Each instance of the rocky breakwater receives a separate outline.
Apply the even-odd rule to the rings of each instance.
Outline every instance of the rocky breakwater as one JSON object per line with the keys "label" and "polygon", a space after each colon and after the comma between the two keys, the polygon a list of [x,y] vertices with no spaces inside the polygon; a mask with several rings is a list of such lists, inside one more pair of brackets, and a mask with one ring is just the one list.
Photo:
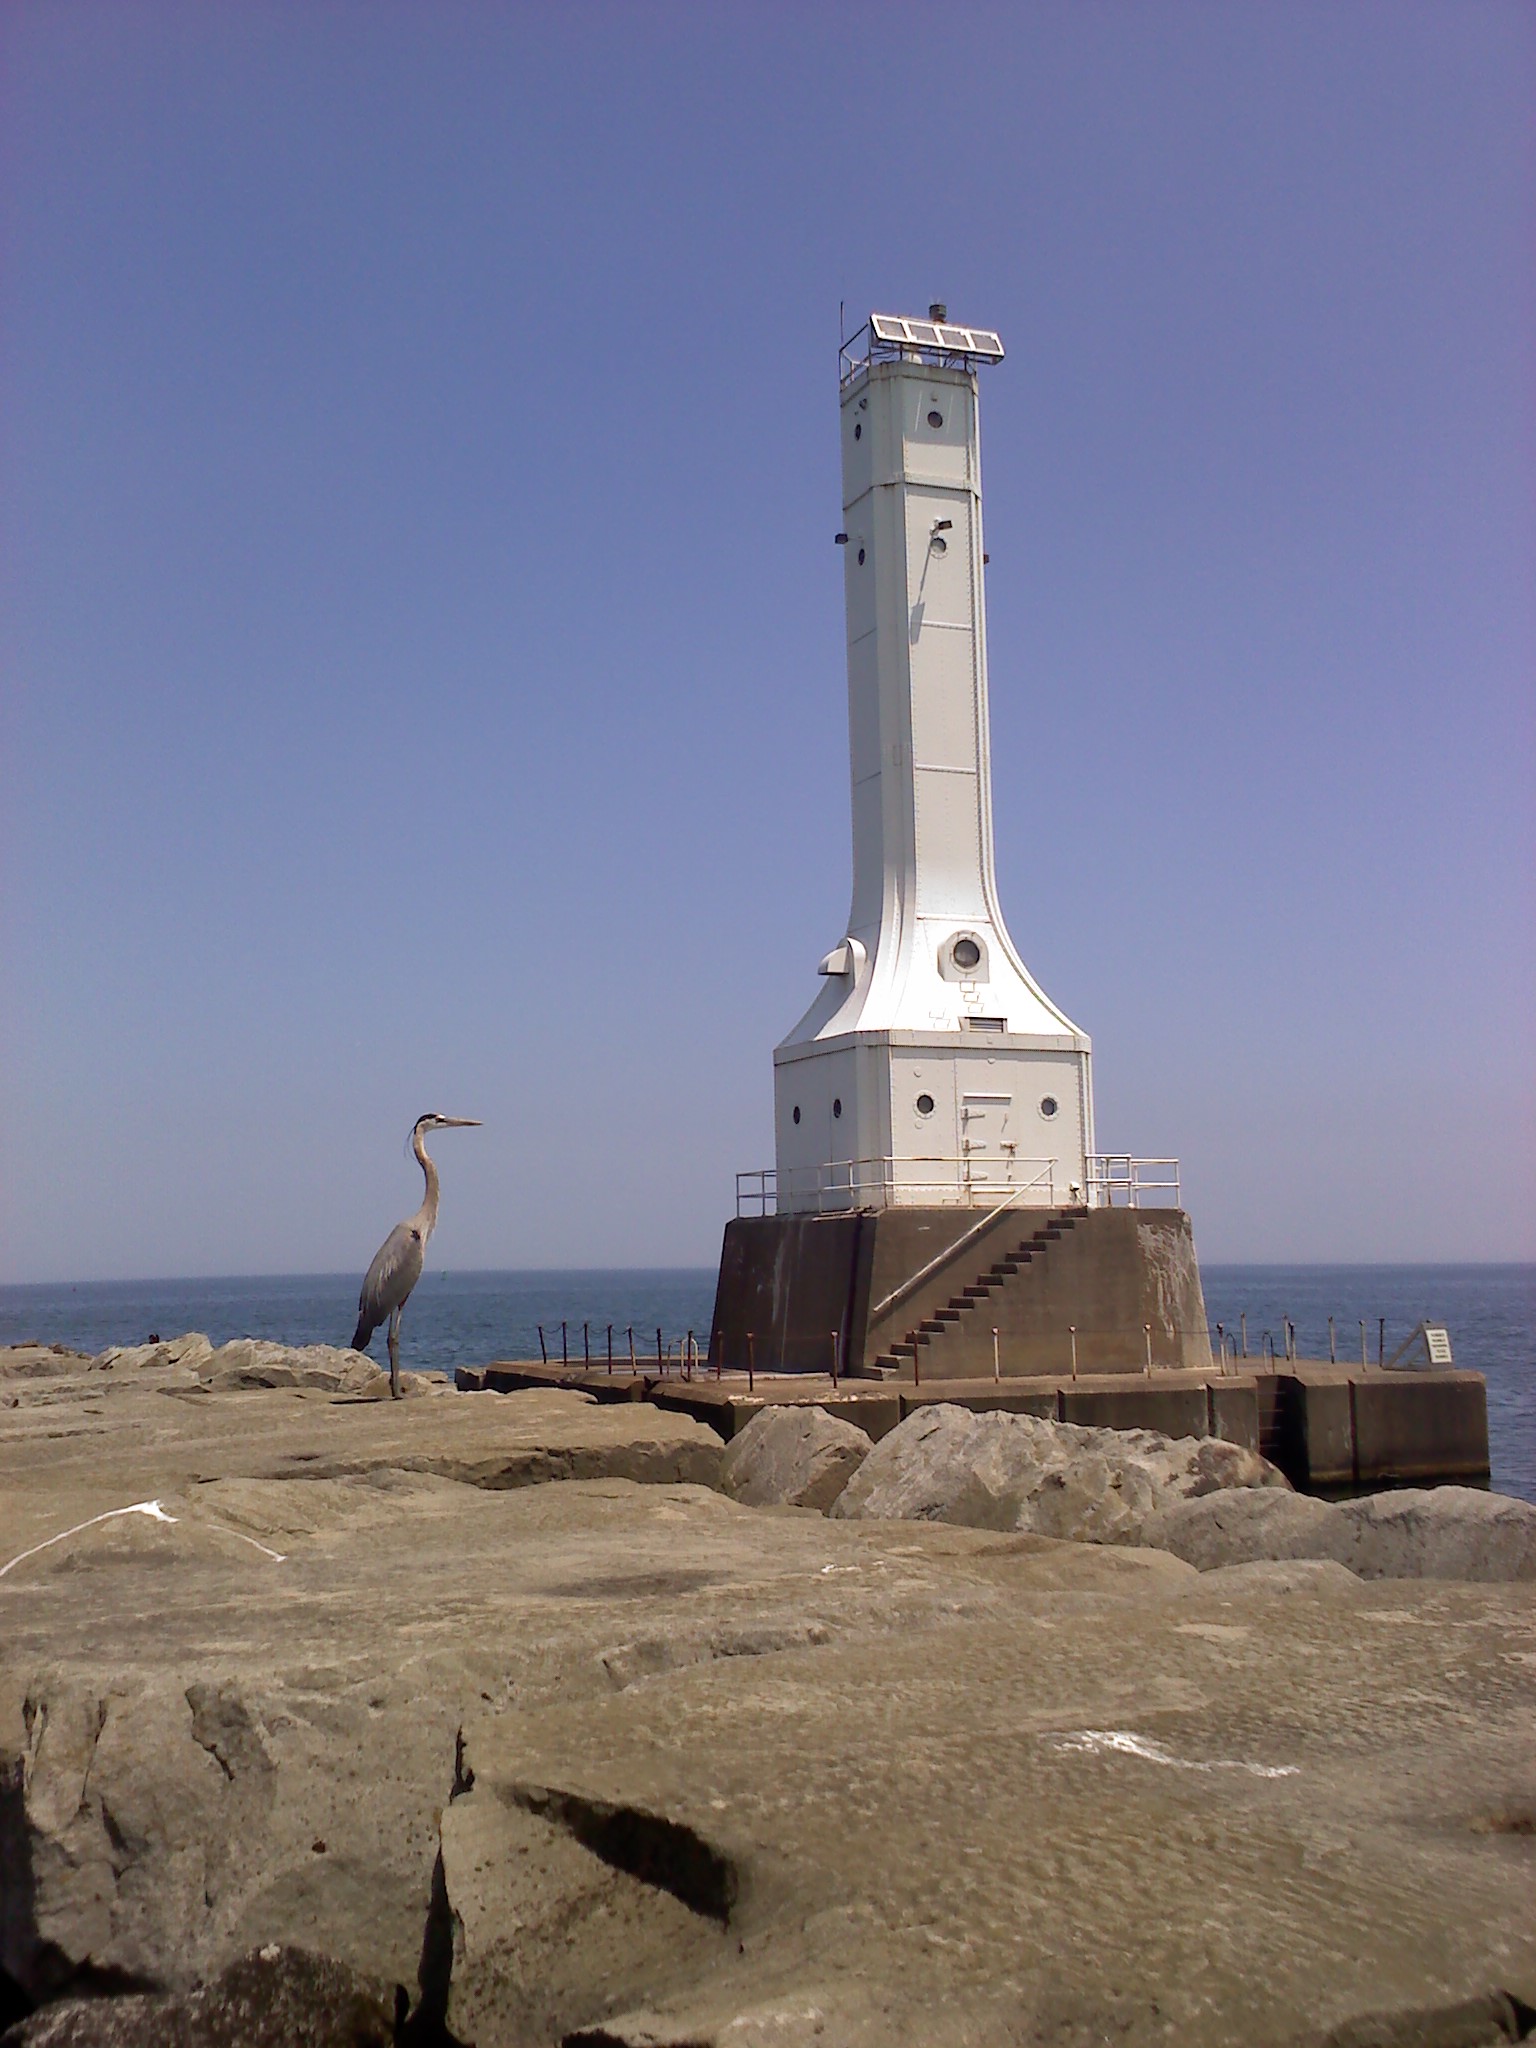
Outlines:
{"label": "rocky breakwater", "polygon": [[[0,1962],[17,2044],[267,2039],[229,2013],[310,2011],[304,2038],[529,2043],[758,2044],[1459,2041],[1515,2039],[1536,2001],[1531,1747],[1536,1619],[1528,1586],[1403,1578],[1367,1583],[1335,1561],[1199,1569],[1170,1550],[923,1519],[888,1519],[729,1498],[720,1443],[688,1418],[566,1394],[434,1395],[403,1404],[305,1384],[213,1388],[179,1364],[79,1373],[80,1393],[0,1409]],[[782,1488],[827,1492],[829,1467],[859,1451],[813,1423],[810,1449],[778,1446]]]}

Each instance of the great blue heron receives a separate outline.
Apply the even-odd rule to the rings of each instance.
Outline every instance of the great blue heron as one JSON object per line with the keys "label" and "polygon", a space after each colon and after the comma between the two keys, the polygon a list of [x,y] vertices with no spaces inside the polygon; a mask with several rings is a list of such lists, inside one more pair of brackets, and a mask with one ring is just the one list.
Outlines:
{"label": "great blue heron", "polygon": [[401,1311],[423,1272],[425,1245],[437,1221],[440,1189],[438,1173],[424,1146],[425,1133],[451,1127],[479,1127],[479,1120],[428,1113],[417,1119],[412,1132],[412,1147],[425,1175],[425,1197],[418,1211],[393,1229],[370,1264],[359,1295],[359,1316],[351,1348],[364,1350],[376,1329],[387,1320],[391,1394],[397,1400],[401,1394],[398,1360],[398,1335]]}

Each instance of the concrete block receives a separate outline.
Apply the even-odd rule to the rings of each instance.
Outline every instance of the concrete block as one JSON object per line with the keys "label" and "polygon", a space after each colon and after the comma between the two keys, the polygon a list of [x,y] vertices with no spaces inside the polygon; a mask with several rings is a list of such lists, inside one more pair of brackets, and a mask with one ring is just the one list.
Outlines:
{"label": "concrete block", "polygon": [[1304,1476],[1299,1480],[1287,1469],[1287,1476],[1310,1491],[1352,1487],[1356,1482],[1352,1389],[1346,1379],[1317,1380],[1293,1374],[1295,1427],[1291,1439]]}
{"label": "concrete block", "polygon": [[972,1412],[998,1411],[1036,1415],[1053,1421],[1061,1419],[1059,1395],[1055,1387],[1019,1389],[972,1381],[962,1381],[949,1384],[904,1388],[900,1397],[902,1418],[927,1405],[947,1402],[960,1404]]}
{"label": "concrete block", "polygon": [[653,1383],[649,1396],[658,1407],[687,1414],[715,1429],[728,1443],[765,1407],[773,1405],[815,1405],[833,1417],[854,1424],[875,1442],[897,1426],[902,1416],[900,1399],[894,1391],[859,1393],[830,1390],[830,1382],[767,1383],[752,1393],[706,1381]]}
{"label": "concrete block", "polygon": [[1083,1425],[1121,1429],[1148,1428],[1173,1438],[1205,1436],[1208,1432],[1207,1399],[1205,1386],[1160,1387],[1153,1379],[1114,1388],[1067,1387],[1062,1394],[1062,1420]]}
{"label": "concrete block", "polygon": [[1207,1385],[1207,1434],[1258,1452],[1262,1449],[1257,1383],[1250,1378],[1216,1380]]}
{"label": "concrete block", "polygon": [[1351,1378],[1356,1479],[1363,1486],[1426,1480],[1487,1479],[1490,1470],[1485,1385],[1481,1374],[1462,1372],[1419,1372]]}

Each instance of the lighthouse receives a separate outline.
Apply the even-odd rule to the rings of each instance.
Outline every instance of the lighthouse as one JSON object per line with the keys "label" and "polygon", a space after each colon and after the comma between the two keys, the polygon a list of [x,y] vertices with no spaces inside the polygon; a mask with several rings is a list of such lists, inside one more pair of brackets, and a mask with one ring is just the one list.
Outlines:
{"label": "lighthouse", "polygon": [[996,332],[951,324],[938,306],[926,320],[876,314],[840,354],[840,423],[853,867],[848,929],[820,961],[821,991],[775,1051],[775,1209],[780,1216],[897,1206],[1051,1205],[1086,1200],[1094,1141],[1089,1039],[1031,977],[1003,921],[994,867],[977,371],[1004,356]]}
{"label": "lighthouse", "polygon": [[840,352],[839,407],[853,882],[846,928],[819,960],[820,990],[774,1053],[775,1165],[737,1174],[736,1215],[725,1225],[710,1347],[713,1364],[919,1380],[1148,1369],[1148,1359],[1207,1369],[1211,1357],[1193,1237],[1179,1203],[1178,1164],[1096,1152],[1089,1038],[1031,976],[1002,916],[994,865],[978,402],[980,372],[1005,354],[996,332],[954,323],[936,306],[925,319],[876,313]]}

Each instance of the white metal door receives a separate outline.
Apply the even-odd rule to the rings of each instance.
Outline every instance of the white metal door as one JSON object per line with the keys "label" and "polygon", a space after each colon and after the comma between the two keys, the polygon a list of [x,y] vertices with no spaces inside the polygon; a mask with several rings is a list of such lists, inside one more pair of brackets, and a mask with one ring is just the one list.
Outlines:
{"label": "white metal door", "polygon": [[991,1093],[964,1093],[961,1099],[961,1145],[966,1186],[976,1188],[1007,1186],[1013,1179],[1013,1157],[1016,1150],[1010,1127],[1012,1095]]}

